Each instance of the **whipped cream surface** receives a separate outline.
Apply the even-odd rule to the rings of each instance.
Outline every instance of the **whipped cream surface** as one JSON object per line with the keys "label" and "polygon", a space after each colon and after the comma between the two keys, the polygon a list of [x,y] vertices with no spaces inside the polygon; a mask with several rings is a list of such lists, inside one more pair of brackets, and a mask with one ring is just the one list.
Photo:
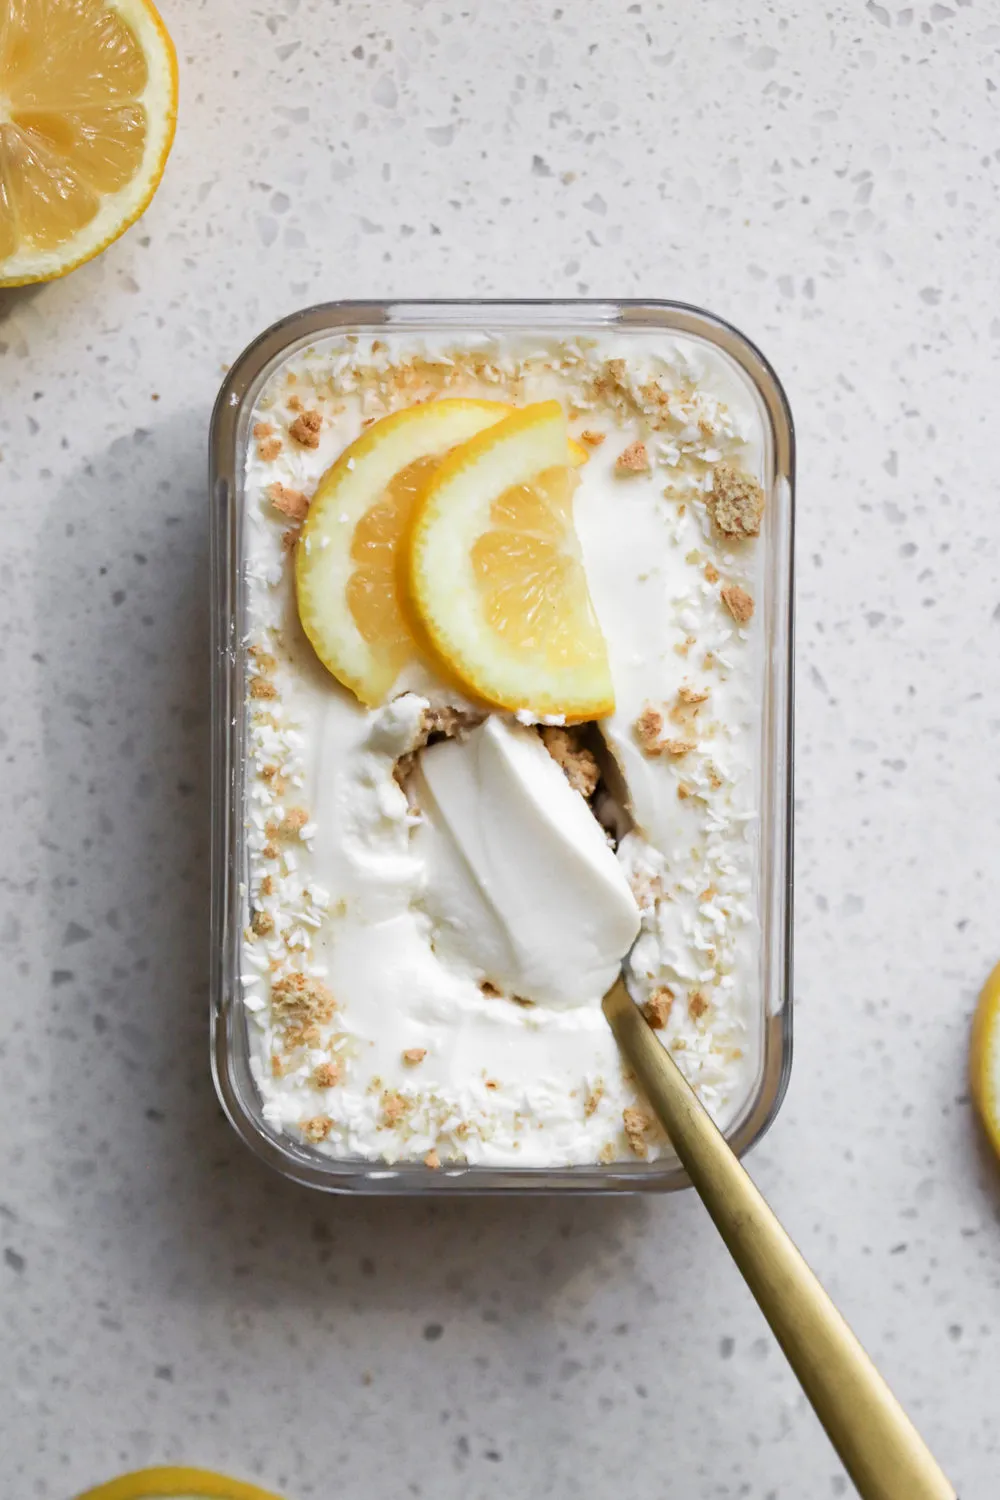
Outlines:
{"label": "whipped cream surface", "polygon": [[[760,480],[765,437],[754,394],[721,353],[699,343],[640,331],[571,334],[410,332],[332,338],[292,356],[270,378],[255,408],[245,476],[244,560],[248,586],[247,889],[241,978],[255,1079],[270,1125],[335,1157],[540,1167],[657,1157],[670,1151],[622,1063],[598,1003],[626,952],[628,986],[721,1126],[739,1115],[757,1085],[763,1024],[757,872],[763,651],[759,619],[750,613],[762,579],[760,541],[721,534],[710,518],[713,477],[721,464]],[[573,510],[592,598],[607,642],[617,706],[599,726],[601,780],[590,806],[571,785],[525,714],[473,722],[472,710],[424,664],[405,669],[385,706],[366,709],[318,663],[297,622],[292,561],[301,512],[324,470],[373,418],[434,395],[486,396],[516,403],[558,398],[591,455],[579,473]],[[458,736],[426,745],[429,725],[448,732],[453,710],[469,719]],[[621,462],[638,441],[644,464]]]}

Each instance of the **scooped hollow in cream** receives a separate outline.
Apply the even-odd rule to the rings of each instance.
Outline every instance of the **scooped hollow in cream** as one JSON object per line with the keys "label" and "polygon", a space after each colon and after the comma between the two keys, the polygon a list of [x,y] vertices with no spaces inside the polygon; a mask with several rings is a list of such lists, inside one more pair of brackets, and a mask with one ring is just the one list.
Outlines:
{"label": "scooped hollow in cream", "polygon": [[413,851],[427,872],[421,903],[434,924],[433,941],[439,954],[461,964],[508,995],[555,1007],[595,1004],[612,983],[640,928],[640,912],[618,861],[580,793],[572,788],[535,733],[493,716],[462,741],[443,741],[424,750],[412,784],[422,817],[413,835]]}

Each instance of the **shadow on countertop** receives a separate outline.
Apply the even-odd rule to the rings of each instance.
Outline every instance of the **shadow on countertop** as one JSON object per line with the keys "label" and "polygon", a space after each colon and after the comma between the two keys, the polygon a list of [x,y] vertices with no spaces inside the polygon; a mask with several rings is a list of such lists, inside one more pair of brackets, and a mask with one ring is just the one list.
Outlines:
{"label": "shadow on countertop", "polygon": [[125,434],[82,466],[52,502],[44,549],[37,559],[37,630],[45,687],[43,747],[50,793],[46,954],[52,959],[45,998],[56,1088],[43,1108],[51,1121],[52,1190],[72,1226],[79,1253],[103,1279],[159,1282],[148,1290],[199,1302],[307,1304],[342,1300],[419,1305],[420,1289],[478,1278],[527,1310],[587,1265],[629,1274],[628,1240],[651,1211],[641,1199],[549,1199],[432,1201],[327,1198],[285,1181],[257,1162],[233,1134],[216,1103],[209,1071],[207,974],[209,889],[209,684],[207,434],[203,416],[179,414]]}

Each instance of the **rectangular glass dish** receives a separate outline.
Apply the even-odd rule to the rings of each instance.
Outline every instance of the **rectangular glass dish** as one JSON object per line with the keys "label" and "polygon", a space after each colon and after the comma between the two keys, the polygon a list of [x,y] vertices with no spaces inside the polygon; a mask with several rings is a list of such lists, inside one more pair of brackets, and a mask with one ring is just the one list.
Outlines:
{"label": "rectangular glass dish", "polygon": [[213,414],[210,441],[212,684],[212,760],[211,1038],[213,1075],[220,1101],[233,1127],[255,1153],[289,1178],[325,1191],[378,1193],[623,1192],[672,1190],[688,1184],[674,1157],[543,1168],[449,1163],[439,1170],[419,1162],[333,1158],[268,1124],[253,1073],[240,957],[243,934],[250,920],[247,832],[248,654],[245,481],[255,405],[270,376],[296,353],[335,335],[466,335],[485,329],[498,337],[583,338],[607,333],[657,335],[709,346],[739,383],[756,411],[763,437],[762,480],[766,499],[756,600],[761,637],[756,859],[758,1047],[756,1083],[725,1133],[740,1154],[760,1139],[781,1104],[791,1063],[793,534],[794,526],[794,435],[788,402],[767,360],[735,329],[700,309],[669,302],[471,302],[329,303],[290,316],[266,331],[237,359],[224,382]]}

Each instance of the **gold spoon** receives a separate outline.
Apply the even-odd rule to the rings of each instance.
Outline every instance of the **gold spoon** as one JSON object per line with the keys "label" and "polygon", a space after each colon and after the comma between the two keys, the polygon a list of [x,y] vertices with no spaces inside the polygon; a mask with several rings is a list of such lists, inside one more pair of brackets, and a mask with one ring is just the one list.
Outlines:
{"label": "gold spoon", "polygon": [[863,1500],[955,1500],[957,1494],[870,1359],[626,990],[621,976],[601,1003],[619,1046],[755,1298]]}

